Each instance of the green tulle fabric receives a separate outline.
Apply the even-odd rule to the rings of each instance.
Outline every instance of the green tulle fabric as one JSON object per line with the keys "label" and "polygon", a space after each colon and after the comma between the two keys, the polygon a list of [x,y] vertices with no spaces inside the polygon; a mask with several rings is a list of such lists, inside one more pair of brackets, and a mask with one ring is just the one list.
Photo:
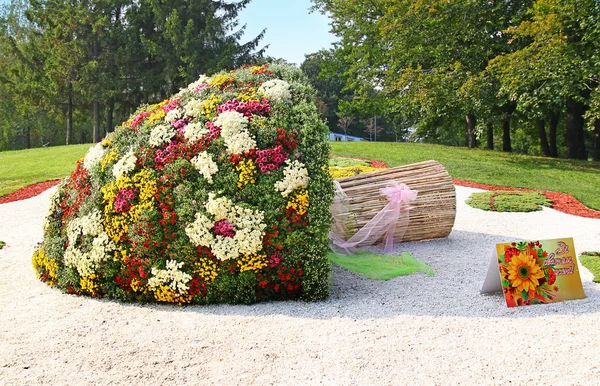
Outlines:
{"label": "green tulle fabric", "polygon": [[418,272],[424,272],[431,276],[434,275],[433,269],[426,264],[412,257],[409,252],[403,252],[400,256],[392,255],[381,255],[365,251],[361,251],[357,253],[347,256],[340,255],[332,252],[328,253],[328,259],[333,263],[369,279],[378,280],[388,280],[398,276],[402,276],[412,274]]}

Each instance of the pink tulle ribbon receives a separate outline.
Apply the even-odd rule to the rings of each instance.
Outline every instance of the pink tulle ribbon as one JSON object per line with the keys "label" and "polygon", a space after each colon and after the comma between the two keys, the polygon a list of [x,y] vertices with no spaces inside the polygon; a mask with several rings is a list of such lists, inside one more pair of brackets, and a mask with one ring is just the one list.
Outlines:
{"label": "pink tulle ribbon", "polygon": [[393,251],[394,235],[398,233],[398,242],[400,242],[406,231],[409,220],[409,203],[416,199],[418,192],[401,183],[395,182],[389,184],[384,188],[380,189],[380,193],[388,199],[388,204],[357,232],[347,240],[344,240],[353,219],[352,214],[349,209],[348,200],[339,183],[335,182],[336,192],[331,210],[334,221],[330,235],[330,247],[335,253],[349,254],[353,253],[355,247],[373,245],[384,236],[384,252],[389,253]]}

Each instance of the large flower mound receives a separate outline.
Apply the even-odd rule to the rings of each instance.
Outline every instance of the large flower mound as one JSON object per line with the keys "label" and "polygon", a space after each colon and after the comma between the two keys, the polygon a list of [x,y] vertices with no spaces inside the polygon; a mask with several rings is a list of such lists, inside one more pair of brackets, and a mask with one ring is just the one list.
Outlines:
{"label": "large flower mound", "polygon": [[59,185],[44,225],[44,241],[33,257],[33,266],[41,280],[66,292],[131,301],[205,304],[214,303],[249,303],[271,299],[301,299],[313,301],[327,297],[330,289],[330,266],[326,257],[332,195],[332,183],[327,171],[329,149],[326,140],[326,126],[320,121],[313,100],[313,91],[299,70],[285,64],[259,67],[245,67],[236,71],[201,77],[173,97],[158,104],[142,107],[127,121],[90,150],[78,163],[74,172]]}

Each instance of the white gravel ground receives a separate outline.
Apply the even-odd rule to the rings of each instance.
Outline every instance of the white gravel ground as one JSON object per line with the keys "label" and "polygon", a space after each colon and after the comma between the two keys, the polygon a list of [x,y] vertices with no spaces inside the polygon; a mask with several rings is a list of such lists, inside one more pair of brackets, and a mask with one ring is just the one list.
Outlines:
{"label": "white gravel ground", "polygon": [[587,299],[569,302],[508,309],[501,294],[479,295],[494,243],[516,239],[543,239],[572,236],[578,251],[600,250],[600,220],[580,218],[547,209],[534,213],[490,213],[468,207],[463,202],[474,189],[457,187],[458,210],[455,228],[448,239],[398,245],[397,252],[408,251],[434,268],[435,277],[419,274],[382,281],[370,281],[336,267],[334,292],[328,300],[320,303],[282,302],[242,306],[183,307],[163,305],[134,305],[63,294],[36,280],[30,261],[35,246],[42,238],[41,223],[49,202],[49,191],[28,200],[0,205],[0,239],[8,244],[0,253],[0,384],[68,384],[73,385],[96,384],[242,384],[442,384],[545,384],[549,385],[600,384],[600,285],[593,283],[590,272],[580,267]]}

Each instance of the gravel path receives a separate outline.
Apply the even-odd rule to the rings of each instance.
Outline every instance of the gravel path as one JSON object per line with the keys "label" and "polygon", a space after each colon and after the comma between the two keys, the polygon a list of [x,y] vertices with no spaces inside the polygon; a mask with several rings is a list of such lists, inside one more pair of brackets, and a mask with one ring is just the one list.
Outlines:
{"label": "gravel path", "polygon": [[435,269],[435,277],[419,274],[382,281],[370,281],[336,267],[334,292],[328,300],[320,303],[284,302],[239,306],[182,307],[163,305],[134,305],[63,294],[36,280],[31,264],[31,253],[42,236],[41,223],[49,202],[49,191],[28,200],[0,205],[0,239],[8,244],[0,253],[0,384],[137,384],[143,385],[164,384],[441,384],[597,384],[600,379],[600,285],[591,282],[592,274],[580,267],[587,299],[554,304],[507,309],[501,294],[479,295],[494,243],[518,239],[542,239],[573,236],[577,250],[600,250],[600,221],[563,214],[550,209],[532,213],[490,213],[468,207],[463,201],[476,189],[457,187],[458,210],[455,228],[448,239],[398,245],[398,252],[408,251]]}

